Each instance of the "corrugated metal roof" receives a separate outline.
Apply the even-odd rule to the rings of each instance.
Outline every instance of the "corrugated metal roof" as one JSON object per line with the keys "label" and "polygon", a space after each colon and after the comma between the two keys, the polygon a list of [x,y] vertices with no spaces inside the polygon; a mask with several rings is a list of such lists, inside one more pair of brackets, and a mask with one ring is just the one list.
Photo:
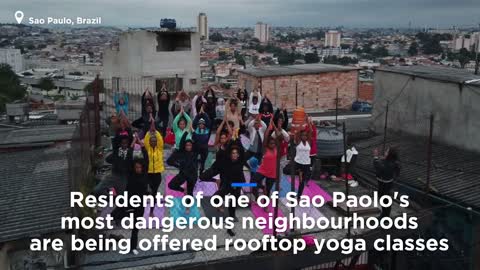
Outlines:
{"label": "corrugated metal roof", "polygon": [[60,217],[72,214],[69,205],[69,195],[70,187],[69,183],[67,157],[68,144],[61,144],[51,148],[39,148],[23,151],[0,153],[0,173],[1,177],[0,184],[0,242],[9,241],[60,230]]}
{"label": "corrugated metal roof", "polygon": [[[458,203],[475,208],[480,209],[480,154],[475,152],[469,151],[446,145],[434,143],[432,147],[432,155],[431,184],[432,192],[443,197]],[[400,156],[401,172],[398,181],[422,189],[426,187],[427,171],[427,139],[423,137],[392,135],[390,133],[387,145],[393,145],[398,149]],[[363,173],[361,174],[375,181],[372,159],[372,152],[374,148],[382,149],[383,135],[354,143],[357,149],[360,152],[357,163],[357,169]]]}
{"label": "corrugated metal roof", "polygon": [[380,67],[375,70],[381,71],[415,76],[423,78],[456,83],[465,83],[473,85],[480,85],[480,76],[473,74],[473,72],[465,69],[451,68],[447,67],[429,66],[397,66],[393,67]]}
{"label": "corrugated metal roof", "polygon": [[0,145],[4,145],[28,143],[50,142],[71,140],[73,136],[76,126],[74,125],[53,125],[51,126],[44,126],[32,128],[28,128],[10,129],[8,131],[0,132],[3,134],[0,138]]}
{"label": "corrugated metal roof", "polygon": [[359,68],[355,67],[351,67],[338,65],[322,64],[304,64],[300,65],[279,66],[259,67],[240,70],[236,71],[238,72],[257,77],[283,76],[313,74],[331,72],[343,72],[347,71],[358,70]]}

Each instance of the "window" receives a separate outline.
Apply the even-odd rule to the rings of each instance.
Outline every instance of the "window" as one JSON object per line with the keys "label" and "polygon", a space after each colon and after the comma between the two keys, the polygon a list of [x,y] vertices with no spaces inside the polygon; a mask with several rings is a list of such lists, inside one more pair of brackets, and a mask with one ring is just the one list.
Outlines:
{"label": "window", "polygon": [[112,77],[112,90],[117,91],[121,90],[120,89],[120,78],[116,77]]}
{"label": "window", "polygon": [[177,89],[178,90],[179,90],[183,88],[183,82],[182,78],[159,78],[161,79],[156,79],[155,84],[155,89],[157,93],[162,89],[163,84],[165,84],[165,86],[167,89],[169,93],[175,93]]}
{"label": "window", "polygon": [[197,81],[196,79],[190,79],[190,84],[192,85],[196,85]]}
{"label": "window", "polygon": [[157,45],[156,50],[157,52],[164,51],[191,51],[191,38],[189,32],[157,32]]}

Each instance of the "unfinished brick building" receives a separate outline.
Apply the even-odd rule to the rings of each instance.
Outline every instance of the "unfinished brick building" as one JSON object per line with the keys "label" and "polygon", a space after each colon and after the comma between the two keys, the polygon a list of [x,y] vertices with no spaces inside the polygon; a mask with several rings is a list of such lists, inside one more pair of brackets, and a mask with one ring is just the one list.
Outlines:
{"label": "unfinished brick building", "polygon": [[304,107],[308,111],[324,111],[335,109],[335,101],[337,88],[339,99],[339,108],[349,109],[358,96],[358,68],[335,65],[319,64],[306,64],[304,65],[280,66],[262,67],[252,68],[244,70],[238,70],[239,75],[238,80],[238,87],[250,91],[254,89],[259,89],[264,96],[266,94],[275,105],[280,106],[282,102],[286,102],[287,109],[291,110],[295,108],[297,104]]}

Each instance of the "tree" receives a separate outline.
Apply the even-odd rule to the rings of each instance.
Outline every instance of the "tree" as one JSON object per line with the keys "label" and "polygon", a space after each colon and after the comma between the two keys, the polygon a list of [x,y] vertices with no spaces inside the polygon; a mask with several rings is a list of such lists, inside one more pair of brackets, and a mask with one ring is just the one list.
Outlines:
{"label": "tree", "polygon": [[363,45],[362,50],[361,50],[363,53],[370,54],[372,53],[372,49],[371,47],[373,43],[371,42],[368,43]]}
{"label": "tree", "polygon": [[226,52],[222,51],[220,51],[219,54],[219,60],[222,61],[228,60],[228,56]]}
{"label": "tree", "polygon": [[257,55],[254,55],[252,58],[252,63],[255,67],[257,65],[258,61],[259,60]]}
{"label": "tree", "polygon": [[98,79],[96,78],[95,80],[89,83],[85,86],[83,90],[88,93],[93,93],[93,90],[96,82],[98,82],[99,92],[99,93],[103,93],[105,89],[104,90],[104,85],[103,80]]}
{"label": "tree", "polygon": [[278,61],[280,65],[290,65],[294,63],[295,59],[295,54],[293,53],[289,53],[285,51],[283,51],[279,54],[278,55]]}
{"label": "tree", "polygon": [[307,64],[312,63],[316,63],[320,62],[320,57],[319,59],[317,51],[312,52],[314,53],[306,53],[304,59]]}
{"label": "tree", "polygon": [[462,69],[465,68],[465,65],[470,62],[471,58],[470,52],[467,49],[463,48],[456,54],[456,58],[459,62]]}
{"label": "tree", "polygon": [[213,33],[212,36],[211,34],[209,38],[211,41],[218,42],[223,41],[224,39],[224,38],[220,33],[217,32]]}
{"label": "tree", "polygon": [[451,39],[451,35],[443,35],[437,34],[433,35],[426,33],[417,33],[416,38],[420,40],[420,42],[422,45],[422,49],[423,53],[428,54],[440,54],[444,51],[443,50],[440,44],[441,39],[442,40]]}
{"label": "tree", "polygon": [[22,98],[25,96],[26,90],[23,86],[20,85],[20,81],[18,77],[12,69],[8,64],[0,64],[0,111],[5,111],[5,104]]}
{"label": "tree", "polygon": [[246,64],[245,60],[243,56],[244,55],[242,55],[236,51],[235,52],[234,54],[235,58],[235,62],[240,65],[245,66]]}
{"label": "tree", "polygon": [[39,88],[44,90],[49,91],[55,88],[55,85],[52,79],[47,77],[46,78],[42,78],[38,86],[39,86]]}
{"label": "tree", "polygon": [[373,51],[373,55],[377,57],[385,57],[389,55],[388,50],[383,46],[379,46]]}
{"label": "tree", "polygon": [[410,56],[414,56],[418,54],[418,43],[416,42],[412,42],[408,50],[408,53]]}

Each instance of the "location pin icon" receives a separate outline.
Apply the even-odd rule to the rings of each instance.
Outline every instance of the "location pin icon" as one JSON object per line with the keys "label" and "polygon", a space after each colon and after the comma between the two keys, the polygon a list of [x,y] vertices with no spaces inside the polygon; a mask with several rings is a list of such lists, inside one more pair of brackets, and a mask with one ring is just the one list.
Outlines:
{"label": "location pin icon", "polygon": [[14,15],[17,22],[19,24],[21,23],[24,17],[24,13],[21,11],[16,11]]}

